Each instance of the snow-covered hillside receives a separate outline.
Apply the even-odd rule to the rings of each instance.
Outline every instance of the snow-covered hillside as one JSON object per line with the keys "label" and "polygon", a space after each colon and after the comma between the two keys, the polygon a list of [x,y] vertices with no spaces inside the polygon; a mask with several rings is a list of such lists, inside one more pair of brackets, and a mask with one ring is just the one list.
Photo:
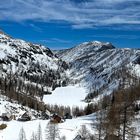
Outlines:
{"label": "snow-covered hillside", "polygon": [[[19,135],[21,128],[23,128],[25,132],[27,140],[30,140],[32,136],[33,133],[36,134],[38,133],[38,129],[39,123],[41,126],[41,132],[43,140],[45,140],[46,133],[45,132],[46,127],[49,121],[50,120],[37,120],[33,121],[25,122],[12,121],[5,123],[7,124],[7,128],[1,131],[0,132],[0,140],[17,140],[19,139]],[[60,133],[60,137],[65,136],[66,138],[66,140],[71,140],[75,138],[78,133],[78,132],[81,127],[81,125],[86,125],[89,131],[93,128],[92,127],[91,124],[94,119],[95,121],[95,116],[93,113],[92,115],[81,117],[69,120],[68,120],[65,122],[58,125],[58,129]],[[16,133],[13,133],[13,129],[14,131]],[[0,123],[2,123],[1,120]]]}
{"label": "snow-covered hillside", "polygon": [[64,50],[56,51],[57,56],[63,59],[67,62],[71,62],[81,58],[83,55],[84,57],[86,53],[87,56],[90,56],[94,51],[94,53],[96,52],[100,52],[104,50],[110,49],[114,49],[115,48],[111,43],[107,42],[108,43],[103,43],[98,41],[94,41],[92,42],[85,42],[75,47],[68,49],[65,50],[64,48]]}
{"label": "snow-covered hillside", "polygon": [[[62,62],[52,53],[50,49],[44,46],[30,43],[19,39],[14,39],[4,34],[0,33],[0,53],[1,53],[0,57],[0,61],[4,68],[6,67],[6,63],[8,65],[12,65],[11,68],[13,73],[16,73],[18,69],[19,70],[18,72],[23,69],[26,71],[30,70],[30,67],[33,65],[37,64],[40,69],[42,73],[49,69],[56,70],[60,69],[63,70],[63,66],[61,69],[61,65],[63,65],[63,62]],[[36,73],[39,73],[39,71],[36,71]]]}
{"label": "snow-covered hillside", "polygon": [[[19,116],[25,112],[28,112],[30,114],[31,118],[31,120],[39,118],[41,114],[41,111],[38,111],[30,108],[26,106],[24,106],[20,104],[16,101],[12,100],[8,100],[10,99],[5,96],[1,95],[0,96],[0,115],[1,117],[3,113],[7,113],[11,115],[15,115],[15,119],[18,119]],[[51,113],[47,110],[45,111],[48,112],[49,115]]]}
{"label": "snow-covered hillside", "polygon": [[[52,93],[50,92],[56,88],[54,87],[60,86],[66,78],[65,73],[65,69],[67,69],[67,64],[63,61],[62,61],[54,55],[50,49],[41,45],[34,44],[18,39],[14,39],[2,32],[0,32],[0,72],[1,88],[0,90],[3,90],[9,87],[9,91],[11,87],[12,86],[10,85],[15,86],[15,91],[20,93],[25,94],[31,95],[35,93],[36,95],[33,97],[39,97],[41,99],[44,93],[46,94],[48,93]],[[31,93],[31,88],[37,91],[36,92],[32,93]],[[5,85],[4,81],[6,81]]]}
{"label": "snow-covered hillside", "polygon": [[139,75],[140,71],[139,72],[140,64],[140,50],[138,49],[132,49],[124,48],[122,49],[116,48],[110,43],[103,43],[98,41],[95,41],[91,42],[86,42],[79,45],[70,49],[62,50],[58,51],[54,51],[58,57],[70,64],[70,72],[69,70],[70,75],[69,75],[71,83],[78,84],[76,83],[80,84],[85,87],[89,90],[89,92],[97,91],[101,94],[103,93],[108,94],[112,93],[113,90],[118,89],[121,83],[122,77],[122,71],[124,67],[132,74],[132,73],[138,75]]}

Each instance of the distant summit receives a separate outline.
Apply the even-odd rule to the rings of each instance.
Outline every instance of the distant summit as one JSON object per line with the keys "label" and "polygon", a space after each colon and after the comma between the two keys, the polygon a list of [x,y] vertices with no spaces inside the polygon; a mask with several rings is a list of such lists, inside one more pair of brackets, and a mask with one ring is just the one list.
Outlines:
{"label": "distant summit", "polygon": [[55,52],[57,55],[59,57],[63,59],[67,62],[69,62],[73,60],[75,60],[79,58],[83,55],[90,55],[88,54],[98,52],[110,49],[115,49],[115,48],[111,43],[107,42],[106,43],[97,41],[92,41],[90,42],[85,42],[72,48],[64,50],[60,50]]}

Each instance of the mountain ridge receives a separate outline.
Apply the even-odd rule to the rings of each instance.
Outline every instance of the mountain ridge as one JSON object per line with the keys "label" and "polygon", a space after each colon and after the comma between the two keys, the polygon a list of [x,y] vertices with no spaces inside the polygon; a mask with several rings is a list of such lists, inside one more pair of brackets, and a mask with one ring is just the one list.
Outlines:
{"label": "mountain ridge", "polygon": [[93,42],[87,42],[76,46],[76,47],[64,50],[61,50],[54,52],[57,56],[68,63],[69,63],[70,67],[70,76],[71,82],[72,82],[74,78],[75,84],[76,83],[86,87],[89,93],[99,92],[98,94],[102,95],[105,94],[109,94],[121,87],[121,82],[124,78],[121,74],[125,66],[125,71],[129,71],[127,72],[131,74],[130,75],[140,76],[140,71],[138,70],[140,67],[139,63],[140,57],[140,49],[116,48],[110,43],[104,43],[96,41],[91,41]]}
{"label": "mountain ridge", "polygon": [[[59,86],[64,86],[72,84],[82,86],[86,88],[89,94],[93,93],[98,92],[98,95],[95,94],[95,97],[106,94],[110,94],[121,86],[121,82],[123,79],[121,74],[124,67],[130,74],[134,73],[135,76],[140,76],[140,70],[139,72],[140,64],[140,49],[117,48],[109,42],[103,42],[95,41],[85,42],[74,47],[67,49],[52,51],[48,48],[44,46],[30,43],[19,39],[14,39],[8,36],[2,32],[0,35],[0,52],[1,50],[0,62],[1,66],[0,71],[2,76],[0,77],[3,82],[3,91],[5,86],[9,86],[11,80],[4,84],[4,77],[11,77],[11,73],[13,76],[15,81],[15,91],[19,90],[18,86],[20,82],[24,84],[22,91],[25,95],[33,96],[41,101],[44,94],[50,94],[52,90]],[[34,94],[31,90],[28,89],[29,84],[34,90],[38,91]],[[87,99],[87,97],[84,98]]]}

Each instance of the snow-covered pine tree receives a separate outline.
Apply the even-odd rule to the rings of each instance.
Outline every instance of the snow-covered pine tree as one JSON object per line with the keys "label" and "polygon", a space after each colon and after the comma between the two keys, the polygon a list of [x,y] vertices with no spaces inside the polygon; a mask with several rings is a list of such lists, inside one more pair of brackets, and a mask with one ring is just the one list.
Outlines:
{"label": "snow-covered pine tree", "polygon": [[41,124],[39,124],[37,132],[37,140],[42,140],[42,133]]}
{"label": "snow-covered pine tree", "polygon": [[60,138],[59,134],[59,130],[57,124],[48,123],[45,130],[45,134],[46,138],[45,136],[46,140],[56,140]]}
{"label": "snow-covered pine tree", "polygon": [[24,132],[23,126],[20,130],[19,135],[19,140],[27,140],[26,137],[25,130]]}
{"label": "snow-covered pine tree", "polygon": [[37,140],[37,137],[35,133],[33,132],[30,140]]}

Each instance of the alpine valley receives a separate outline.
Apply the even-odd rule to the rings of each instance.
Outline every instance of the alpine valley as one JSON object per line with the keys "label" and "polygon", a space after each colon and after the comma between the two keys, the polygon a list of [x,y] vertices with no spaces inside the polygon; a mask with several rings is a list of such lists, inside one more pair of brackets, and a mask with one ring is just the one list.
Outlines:
{"label": "alpine valley", "polygon": [[[139,104],[140,98],[140,49],[121,48],[117,48],[112,44],[108,42],[101,42],[97,41],[85,42],[69,49],[57,50],[50,50],[48,47],[37,44],[30,43],[20,39],[15,39],[8,35],[2,31],[0,31],[0,120],[0,140],[27,140],[45,140],[46,137],[51,129],[60,130],[55,134],[56,139],[77,140],[103,140],[120,140],[125,136],[129,140],[140,139],[139,132],[140,132],[139,113],[140,108]],[[49,127],[51,126],[46,127],[49,123],[55,124],[55,128]],[[113,113],[113,110],[118,110],[124,113]],[[1,126],[5,124],[5,128]],[[13,135],[13,130],[16,132]]]}

